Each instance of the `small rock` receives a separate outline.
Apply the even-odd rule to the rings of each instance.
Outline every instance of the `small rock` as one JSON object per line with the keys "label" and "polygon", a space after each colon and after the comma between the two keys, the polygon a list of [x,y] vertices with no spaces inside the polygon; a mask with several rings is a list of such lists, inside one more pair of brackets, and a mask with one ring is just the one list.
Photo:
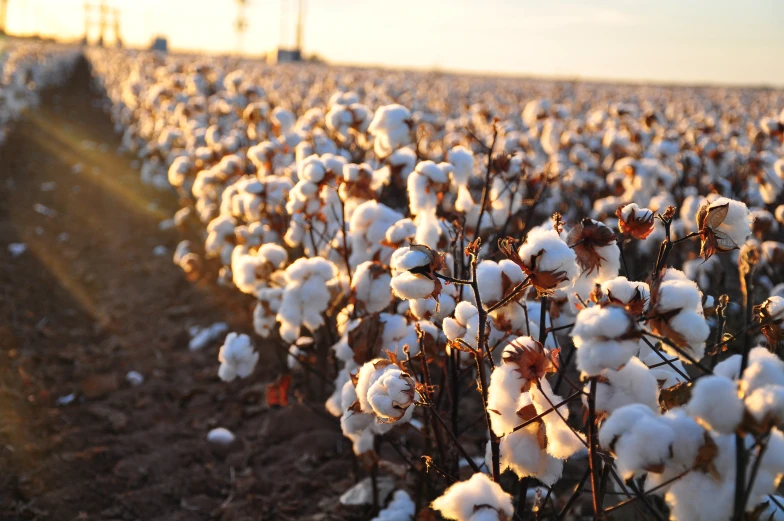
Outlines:
{"label": "small rock", "polygon": [[40,185],[40,190],[43,192],[48,192],[52,191],[56,189],[56,182],[54,181],[47,181],[49,182],[45,182]]}

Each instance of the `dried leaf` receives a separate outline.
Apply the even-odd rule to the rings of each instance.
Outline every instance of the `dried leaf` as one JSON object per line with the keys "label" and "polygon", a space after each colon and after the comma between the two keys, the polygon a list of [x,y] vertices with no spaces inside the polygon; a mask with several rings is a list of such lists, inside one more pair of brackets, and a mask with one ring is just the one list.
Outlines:
{"label": "dried leaf", "polygon": [[720,477],[714,463],[715,458],[718,456],[719,450],[717,445],[708,432],[704,432],[703,437],[703,444],[698,451],[697,455],[694,462],[694,469],[710,475],[718,480]]}
{"label": "dried leaf", "polygon": [[664,410],[668,410],[685,405],[691,397],[692,382],[681,382],[669,388],[660,391],[659,401],[660,405]]}
{"label": "dried leaf", "polygon": [[378,339],[381,338],[385,325],[380,319],[378,314],[374,314],[363,318],[359,324],[348,333],[348,343],[354,353],[353,359],[357,364],[361,365],[371,360],[377,356],[378,344]]}
{"label": "dried leaf", "polygon": [[532,420],[538,416],[537,410],[533,404],[528,404],[517,411],[517,415],[523,422],[527,422]]}

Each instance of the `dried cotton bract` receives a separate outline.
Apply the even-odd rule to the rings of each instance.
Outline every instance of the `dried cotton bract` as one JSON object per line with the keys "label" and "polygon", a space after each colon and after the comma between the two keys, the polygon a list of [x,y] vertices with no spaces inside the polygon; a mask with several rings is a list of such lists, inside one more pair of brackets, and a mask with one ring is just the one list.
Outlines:
{"label": "dried cotton bract", "polygon": [[720,198],[709,204],[707,203],[700,207],[696,217],[698,229],[702,240],[701,247],[701,254],[705,260],[717,252],[724,252],[731,251],[740,247],[751,233],[751,226],[753,218],[745,204],[741,202],[725,198]]}

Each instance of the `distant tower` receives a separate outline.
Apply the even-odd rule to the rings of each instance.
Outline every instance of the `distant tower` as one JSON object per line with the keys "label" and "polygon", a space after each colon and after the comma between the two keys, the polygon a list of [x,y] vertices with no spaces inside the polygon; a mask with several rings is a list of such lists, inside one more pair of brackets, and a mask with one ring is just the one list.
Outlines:
{"label": "distant tower", "polygon": [[244,50],[244,34],[247,30],[248,25],[245,11],[249,0],[236,0],[238,9],[237,16],[235,23],[235,30],[237,37],[237,54],[242,54]]}
{"label": "distant tower", "polygon": [[304,0],[298,0],[298,11],[296,31],[296,50],[301,56],[303,47],[303,28],[304,10],[305,12],[304,4]]}
{"label": "distant tower", "polygon": [[[108,32],[111,31],[114,35],[115,42],[121,46],[120,27],[120,11],[116,8],[110,8],[107,4],[107,0],[100,0],[97,6],[88,1],[84,3],[84,33],[83,44],[89,44],[89,34],[92,27],[97,25],[98,31],[98,37],[96,41],[97,45],[102,46],[106,45]],[[97,21],[94,16],[96,11],[98,16]]]}
{"label": "distant tower", "polygon": [[7,4],[7,0],[0,0],[0,35],[6,34],[6,20]]}
{"label": "distant tower", "polygon": [[123,43],[120,30],[120,12],[118,8],[114,8],[113,11],[114,20],[113,29],[115,41],[115,47],[123,47]]}

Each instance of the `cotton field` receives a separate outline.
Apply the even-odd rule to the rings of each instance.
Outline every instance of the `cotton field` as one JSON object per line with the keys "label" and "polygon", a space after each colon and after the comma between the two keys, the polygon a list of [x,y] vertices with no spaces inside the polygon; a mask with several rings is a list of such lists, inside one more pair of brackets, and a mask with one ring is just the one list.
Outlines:
{"label": "cotton field", "polygon": [[33,44],[13,42],[0,51],[0,146],[4,143],[13,122],[29,109],[37,104],[37,92],[42,88],[64,82],[79,55],[78,50],[74,48],[43,43]]}
{"label": "cotton field", "polygon": [[[253,60],[86,47],[83,51],[93,77],[91,86],[120,140],[116,161],[131,162],[142,181],[179,205],[159,226],[176,229],[181,241],[173,251],[159,250],[183,270],[179,277],[202,287],[218,284],[252,309],[241,325],[220,322],[191,330],[188,356],[211,352],[205,373],[227,404],[245,400],[264,371],[265,408],[278,411],[302,403],[338,424],[353,465],[352,481],[336,491],[347,519],[476,521],[626,519],[690,521],[784,520],[784,366],[779,350],[784,333],[784,89],[655,86],[471,76],[306,64],[265,65]],[[21,46],[0,57],[0,140],[37,96],[36,89],[62,82],[81,54],[72,48]],[[205,417],[203,436],[220,455],[242,442],[252,457],[262,447]],[[231,491],[222,508],[241,497],[232,465]],[[188,308],[171,313],[185,330]],[[130,387],[148,385],[138,371]]]}

